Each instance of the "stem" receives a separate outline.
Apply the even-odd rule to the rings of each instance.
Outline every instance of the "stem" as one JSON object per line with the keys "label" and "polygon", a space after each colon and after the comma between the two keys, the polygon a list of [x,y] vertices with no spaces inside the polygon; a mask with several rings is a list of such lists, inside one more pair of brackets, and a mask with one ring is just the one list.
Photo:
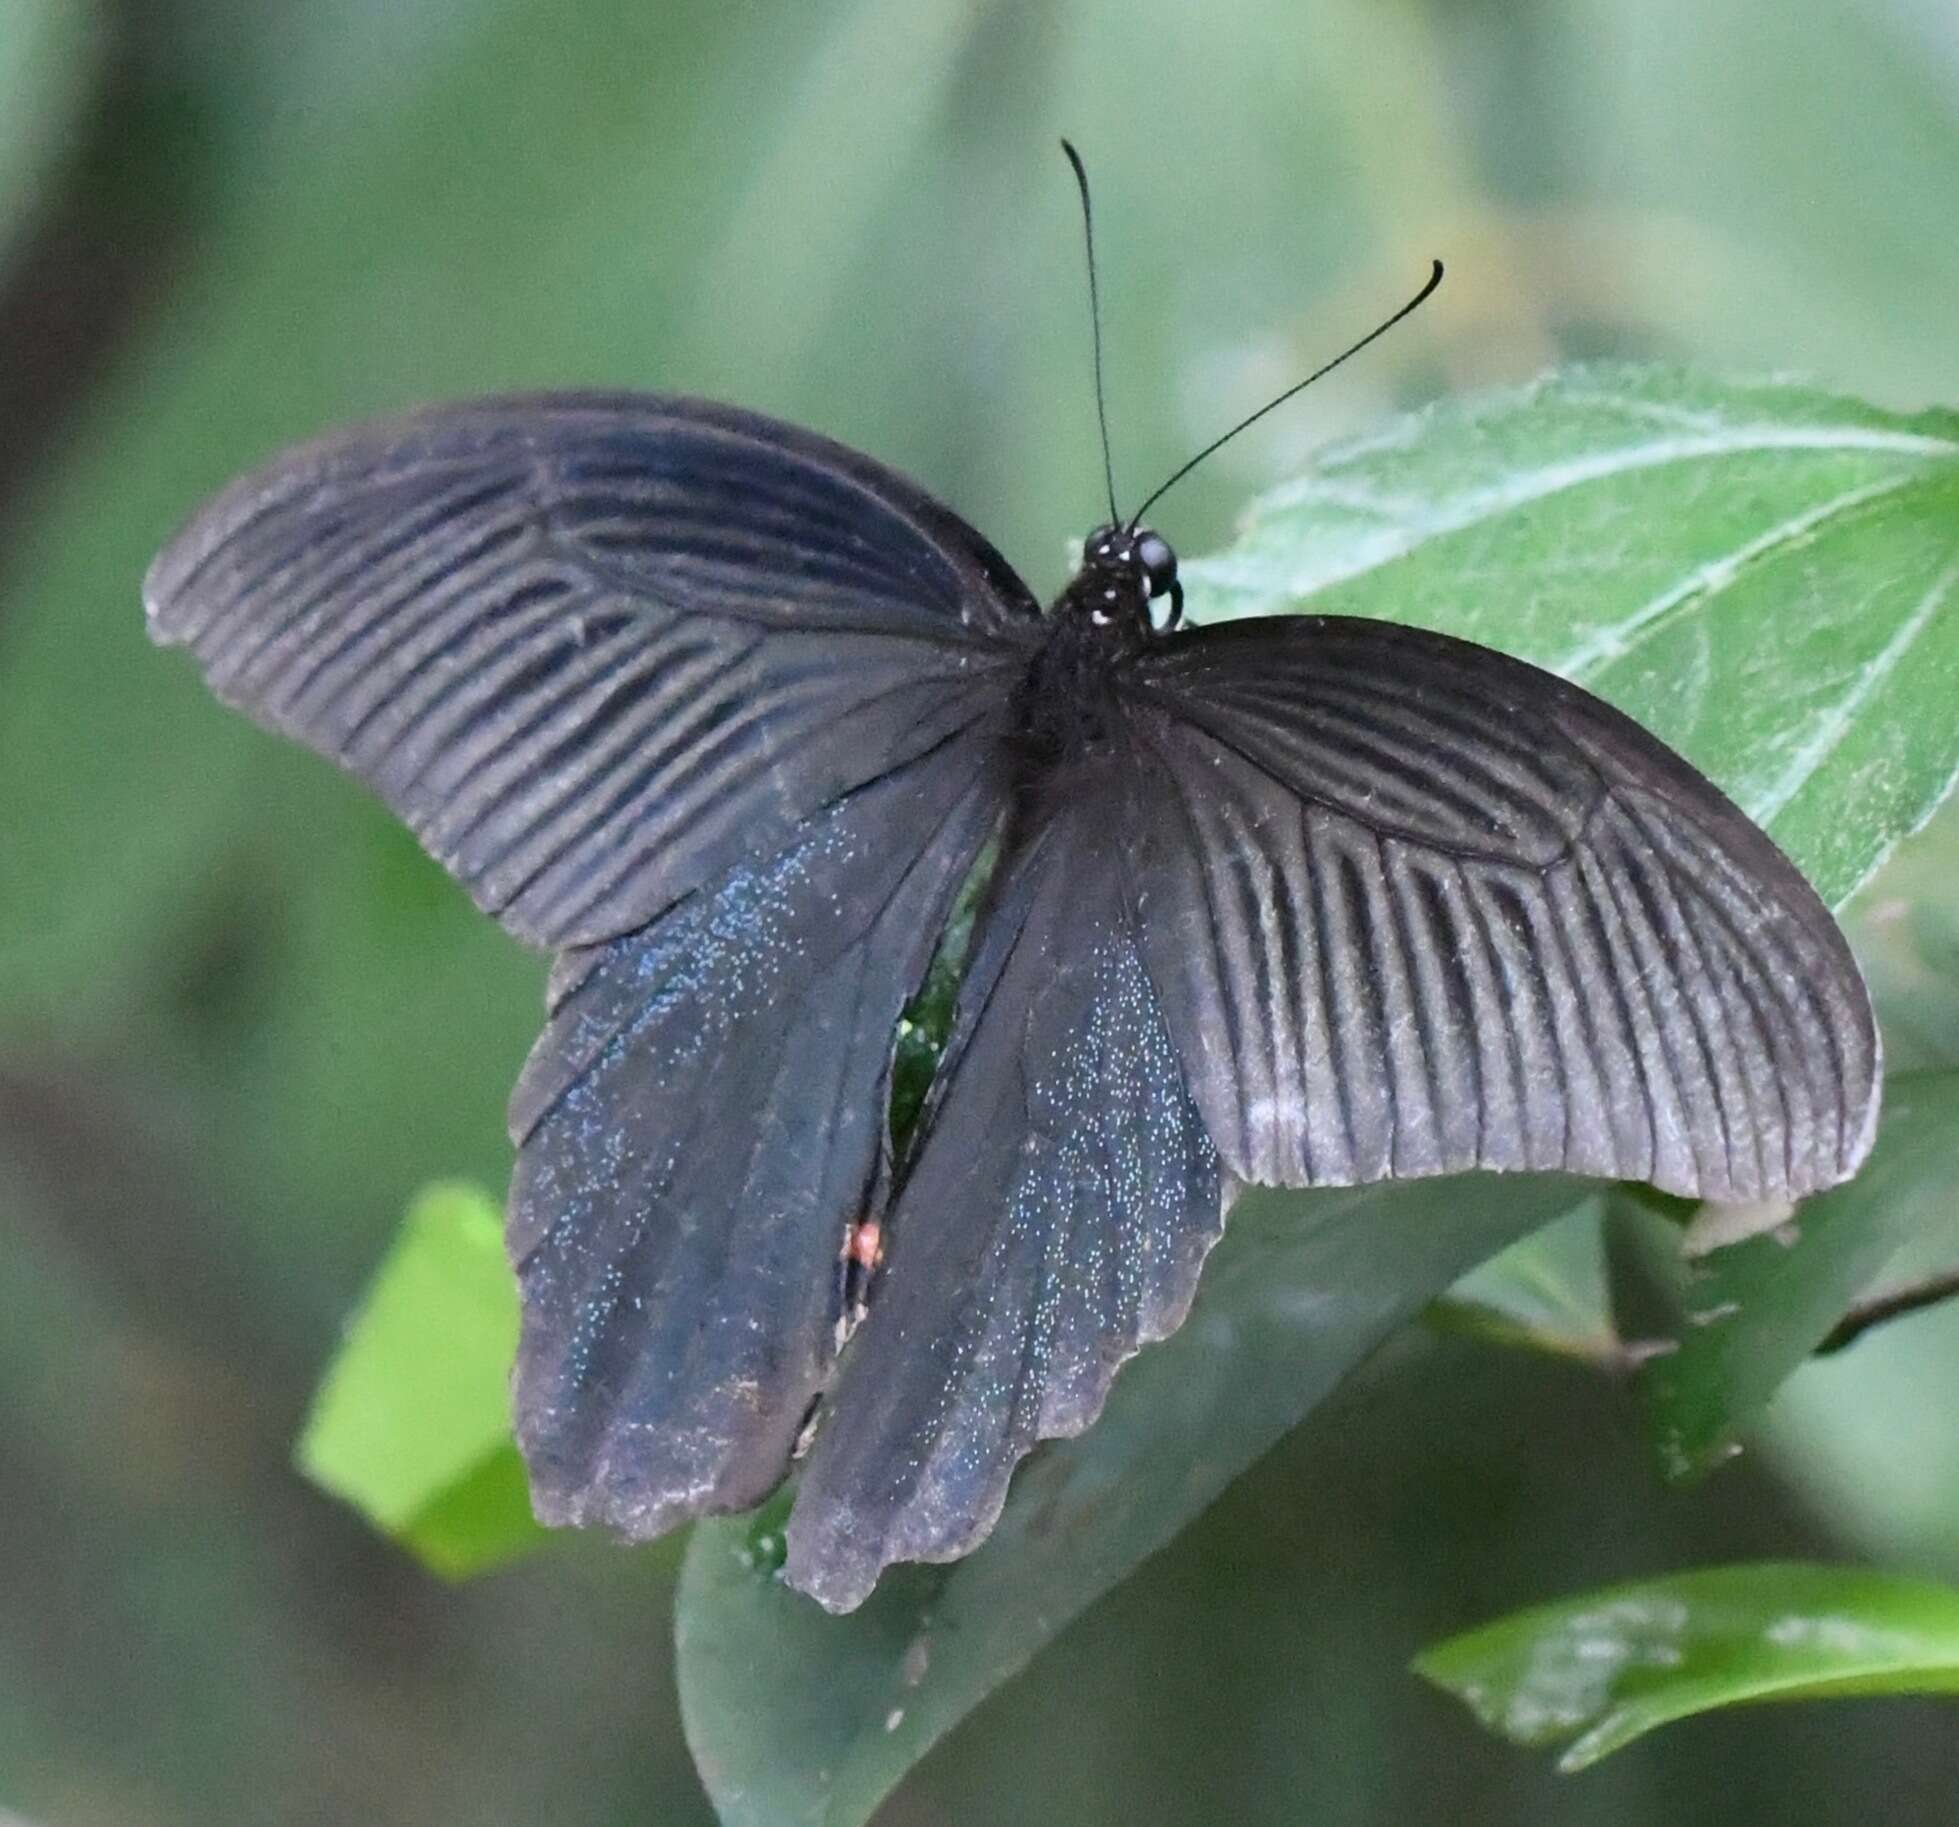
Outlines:
{"label": "stem", "polygon": [[1882,1294],[1854,1305],[1816,1347],[1814,1355],[1823,1356],[1840,1351],[1874,1327],[1959,1296],[1959,1270],[1951,1270]]}

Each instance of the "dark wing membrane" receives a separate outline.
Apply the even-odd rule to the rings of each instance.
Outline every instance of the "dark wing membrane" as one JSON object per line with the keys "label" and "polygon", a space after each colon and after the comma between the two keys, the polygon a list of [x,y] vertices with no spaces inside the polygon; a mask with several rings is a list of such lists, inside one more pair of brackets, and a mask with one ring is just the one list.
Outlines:
{"label": "dark wing membrane", "polygon": [[1117,785],[1077,783],[1061,819],[1016,858],[980,933],[942,1086],[889,1220],[889,1260],[826,1403],[788,1529],[788,1581],[836,1611],[858,1605],[891,1561],[956,1559],[993,1528],[1014,1466],[1040,1438],[1079,1433],[1099,1414],[1116,1368],[1144,1342],[1170,1334],[1184,1319],[1204,1256],[1221,1231],[1221,1169],[1188,1093],[1122,895],[1116,853]]}
{"label": "dark wing membrane", "polygon": [[1867,994],[1835,922],[1795,869],[1717,789],[1637,725],[1576,687],[1489,650],[1388,623],[1340,618],[1268,618],[1197,631],[1141,659],[1126,687],[1132,736],[1156,761],[1136,775],[1134,884],[1150,969],[1209,1131],[1231,1171],[1253,1182],[1336,1185],[1478,1168],[1551,1169],[1644,1180],[1673,1192],[1731,1202],[1792,1198],[1847,1178],[1868,1150],[1878,1094],[1878,1042]]}
{"label": "dark wing membrane", "polygon": [[974,716],[981,681],[1014,655],[1039,612],[1003,559],[953,514],[872,461],[804,431],[709,403],[655,396],[549,395],[441,408],[296,450],[218,496],[158,557],[145,584],[152,635],[191,648],[220,697],[344,765],[378,791],[481,904],[523,938],[557,947],[627,932],[746,854],[767,853],[813,810],[938,742]]}
{"label": "dark wing membrane", "polygon": [[783,1477],[798,1430],[833,1364],[842,1290],[841,1253],[850,1224],[876,1210],[895,1023],[922,976],[939,926],[1001,802],[990,754],[970,736],[851,796],[813,819],[774,857],[741,865],[632,936],[565,957],[553,977],[551,1017],[513,1097],[510,1123],[519,1148],[508,1236],[523,1295],[516,1420],[539,1516],[553,1523],[601,1523],[635,1539],[653,1536],[698,1513],[748,1508]]}

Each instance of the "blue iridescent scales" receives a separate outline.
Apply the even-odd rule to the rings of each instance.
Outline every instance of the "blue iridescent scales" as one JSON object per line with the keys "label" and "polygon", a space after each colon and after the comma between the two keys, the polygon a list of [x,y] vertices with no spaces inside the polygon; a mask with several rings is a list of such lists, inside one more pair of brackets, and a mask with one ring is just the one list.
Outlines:
{"label": "blue iridescent scales", "polygon": [[[1831,918],[1786,859],[1714,787],[1631,722],[1566,683],[1481,648],[1383,623],[1300,616],[1189,630],[1151,623],[1150,598],[1175,589],[1175,553],[1147,528],[1100,529],[1078,575],[1046,614],[985,539],[914,485],[842,445],[722,405],[651,395],[547,395],[437,409],[295,450],[217,496],[160,555],[145,585],[152,635],[189,650],[220,697],[367,782],[510,932],[556,951],[547,1024],[515,1091],[509,1246],[524,1298],[516,1415],[539,1515],[641,1538],[766,1496],[807,1446],[785,1574],[830,1607],[858,1604],[892,1560],[952,1558],[984,1538],[1027,1451],[1092,1423],[1124,1358],[1181,1322],[1235,1181],[1328,1185],[1483,1168],[1564,1168],[1718,1198],[1787,1200],[1849,1176],[1870,1145],[1880,1061],[1867,995]],[[947,1051],[905,1159],[890,1160],[887,1119],[895,1032],[975,857],[1000,838]]]}
{"label": "blue iridescent scales", "polygon": [[1039,1440],[1075,1434],[1095,1420],[1121,1362],[1183,1321],[1206,1253],[1222,1232],[1222,1167],[1189,1094],[1143,961],[1112,833],[1095,831],[1092,798],[1009,857],[963,991],[937,1106],[890,1215],[891,1263],[825,1409],[788,1529],[787,1577],[837,1610],[858,1604],[890,1561],[955,1559],[983,1539],[1002,1509],[1012,1468]]}
{"label": "blue iridescent scales", "polygon": [[546,1521],[602,1524],[632,1537],[654,1536],[704,1509],[743,1509],[779,1483],[805,1416],[833,1370],[843,1289],[840,1259],[853,1222],[879,1195],[893,1034],[950,903],[988,830],[991,801],[984,758],[955,745],[821,812],[783,852],[737,868],[651,925],[575,959],[559,974],[551,1019],[521,1077],[510,1112],[520,1155],[511,1193],[510,1244],[525,1304],[518,1370],[518,1430]]}

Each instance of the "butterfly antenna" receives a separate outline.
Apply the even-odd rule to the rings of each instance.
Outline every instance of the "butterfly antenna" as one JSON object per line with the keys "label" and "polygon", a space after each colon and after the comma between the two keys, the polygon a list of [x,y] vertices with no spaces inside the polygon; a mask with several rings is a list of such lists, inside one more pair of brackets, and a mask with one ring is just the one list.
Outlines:
{"label": "butterfly antenna", "polygon": [[1427,280],[1413,298],[1347,349],[1224,432],[1181,466],[1146,498],[1127,525],[1134,531],[1151,506],[1215,452],[1272,411],[1370,345],[1423,304],[1439,286],[1444,276],[1443,262],[1437,259]]}
{"label": "butterfly antenna", "polygon": [[1106,404],[1099,292],[1089,185],[1083,161],[1072,143],[1064,137],[1060,144],[1073,170],[1079,191],[1083,218],[1091,312],[1095,391],[1111,527],[1122,522],[1116,502]]}

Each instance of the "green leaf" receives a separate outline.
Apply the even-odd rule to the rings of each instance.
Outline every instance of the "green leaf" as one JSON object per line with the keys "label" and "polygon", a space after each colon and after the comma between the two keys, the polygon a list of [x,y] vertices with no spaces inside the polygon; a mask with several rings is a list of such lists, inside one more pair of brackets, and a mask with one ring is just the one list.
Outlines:
{"label": "green leaf", "polygon": [[1925,820],[1959,777],[1959,721],[1950,714],[1950,681],[1959,666],[1959,418],[1947,411],[1907,417],[1778,382],[1723,382],[1671,369],[1577,367],[1529,387],[1445,404],[1328,451],[1305,477],[1260,499],[1243,538],[1226,554],[1186,566],[1195,611],[1208,618],[1277,612],[1307,601],[1315,612],[1379,616],[1442,629],[1532,659],[1599,692],[1694,761],[1770,831],[1833,905],[1845,899],[1899,840]]}
{"label": "green leaf", "polygon": [[[1872,1558],[1917,1566],[1947,1578],[1959,1577],[1959,1435],[1942,1406],[1924,1401],[1924,1390],[1959,1386],[1959,1303],[1949,1303],[1865,1334],[1853,1348],[1806,1366],[1784,1386],[1750,1438],[1803,1491],[1806,1503],[1838,1537]],[[1878,1008],[1891,1074],[1959,1069],[1959,801],[1949,801],[1934,821],[1899,850],[1853,906],[1847,923]],[[1918,1233],[1883,1267],[1877,1288],[1858,1290],[1860,1299],[1901,1284],[1937,1277],[1959,1266],[1959,1200],[1949,1195],[1924,1212]],[[1927,1170],[1950,1182],[1955,1169],[1928,1148]],[[1947,1147],[1959,1152],[1959,1129],[1953,1130]]]}
{"label": "green leaf", "polygon": [[1555,1223],[1524,1238],[1472,1270],[1426,1311],[1425,1321],[1440,1330],[1462,1333],[1494,1343],[1607,1365],[1617,1363],[1621,1344],[1614,1324],[1600,1226],[1599,1203],[1590,1200]]}
{"label": "green leaf", "polygon": [[1766,1562],[1700,1571],[1605,1589],[1521,1612],[1437,1645],[1415,1660],[1415,1671],[1465,1702],[1487,1728],[1527,1747],[1565,1745],[1558,1768],[1575,1772],[1668,1721],[1723,1706],[1747,1702],[1893,1694],[1959,1692],[1959,1591],[1858,1569]]}
{"label": "green leaf", "polygon": [[1899,849],[1846,913],[1845,922],[1880,1016],[1888,1072],[1959,1066],[1959,802],[1949,802],[1936,819]]}
{"label": "green leaf", "polygon": [[1787,1228],[1717,1250],[1695,1269],[1686,1292],[1687,1314],[1677,1349],[1650,1361],[1642,1375],[1662,1471],[1675,1480],[1701,1474],[1731,1453],[1737,1431],[1759,1414],[1782,1381],[1810,1355],[1894,1256],[1922,1227],[1948,1213],[1959,1200],[1959,1070],[1897,1076],[1888,1081],[1879,1135],[1869,1161],[1854,1181],[1805,1202]]}
{"label": "green leaf", "polygon": [[426,1189],[412,1205],[323,1383],[297,1449],[298,1465],[312,1481],[358,1508],[377,1526],[447,1577],[461,1577],[519,1555],[547,1537],[531,1515],[523,1469],[509,1431],[509,1378],[517,1341],[518,1309],[515,1284],[503,1255],[501,1216],[493,1200],[470,1186],[442,1185]]}
{"label": "green leaf", "polygon": [[[505,1564],[547,1544],[565,1540],[537,1523],[531,1508],[527,1471],[514,1439],[507,1436],[460,1478],[439,1491],[397,1533],[397,1538],[435,1572],[451,1580],[461,1580]],[[501,1386],[506,1408],[508,1400],[507,1371]]]}
{"label": "green leaf", "polygon": [[689,1547],[676,1612],[678,1671],[687,1735],[712,1800],[729,1827],[848,1826],[864,1821],[910,1765],[1082,1610],[1164,1544],[1323,1399],[1389,1333],[1475,1261],[1555,1216],[1584,1195],[1584,1183],[1550,1178],[1481,1176],[1398,1187],[1309,1194],[1248,1190],[1235,1207],[1184,1329],[1123,1367],[1102,1418],[1081,1437],[1047,1445],[1019,1471],[998,1528],[978,1552],[950,1566],[895,1568],[859,1612],[835,1619],[779,1582],[780,1516],[699,1524]]}

